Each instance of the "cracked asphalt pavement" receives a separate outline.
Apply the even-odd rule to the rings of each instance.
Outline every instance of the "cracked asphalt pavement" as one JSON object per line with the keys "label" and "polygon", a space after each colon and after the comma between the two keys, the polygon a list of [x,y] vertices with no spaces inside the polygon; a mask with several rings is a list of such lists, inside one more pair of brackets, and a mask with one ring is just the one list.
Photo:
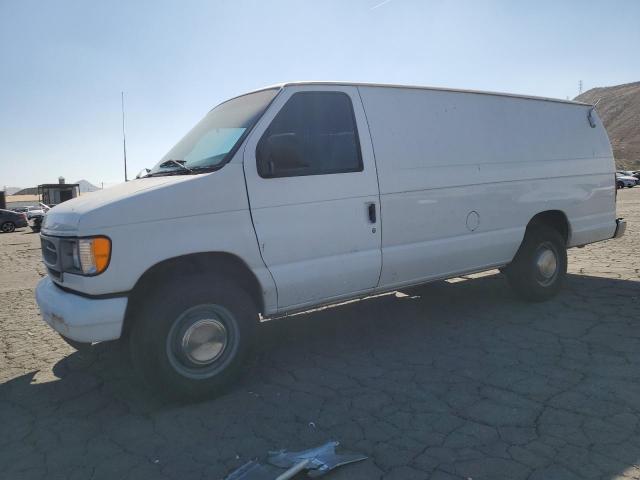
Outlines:
{"label": "cracked asphalt pavement", "polygon": [[515,299],[502,276],[495,271],[447,281],[400,293],[386,295],[261,324],[255,349],[241,379],[220,397],[196,404],[170,403],[155,397],[134,377],[126,349],[116,344],[96,345],[87,353],[75,352],[41,321],[34,299],[34,285],[45,272],[40,262],[39,238],[26,229],[0,237],[0,479],[219,479],[248,460],[282,448],[297,450],[339,439],[344,449],[369,455],[368,461],[337,469],[327,479],[517,479],[640,479],[640,187],[618,193],[618,213],[630,222],[625,237],[570,251],[568,284],[556,299],[542,304],[526,304]]}

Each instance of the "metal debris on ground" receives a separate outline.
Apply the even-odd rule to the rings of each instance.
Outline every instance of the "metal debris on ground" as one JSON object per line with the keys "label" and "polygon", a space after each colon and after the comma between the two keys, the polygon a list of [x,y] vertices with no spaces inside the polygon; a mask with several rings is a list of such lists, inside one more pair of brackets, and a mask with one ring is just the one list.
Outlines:
{"label": "metal debris on ground", "polygon": [[224,480],[275,480],[282,471],[282,470],[270,465],[263,465],[254,460],[251,460],[229,474]]}
{"label": "metal debris on ground", "polygon": [[[364,460],[369,457],[358,454],[347,454],[339,455],[335,453],[335,449],[340,443],[336,441],[331,441],[316,448],[295,452],[289,452],[284,450],[269,453],[268,465],[263,465],[256,461],[250,461],[231,473],[225,480],[286,480],[290,479],[303,470],[307,470],[307,475],[312,478],[319,477],[340,466]],[[281,469],[287,469],[284,473]]]}
{"label": "metal debris on ground", "polygon": [[296,452],[288,452],[284,450],[279,452],[272,452],[268,460],[269,464],[284,468],[291,467],[305,460],[309,460],[306,468],[310,477],[318,477],[337,467],[351,463],[366,460],[366,456],[357,454],[345,455],[339,455],[335,453],[335,449],[340,443],[336,441],[331,441],[319,447],[307,450]]}

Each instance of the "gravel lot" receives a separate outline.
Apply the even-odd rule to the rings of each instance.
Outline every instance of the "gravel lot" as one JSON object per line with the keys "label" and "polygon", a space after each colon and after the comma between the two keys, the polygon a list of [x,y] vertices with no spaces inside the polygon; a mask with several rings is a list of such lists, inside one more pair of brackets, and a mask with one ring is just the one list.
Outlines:
{"label": "gravel lot", "polygon": [[545,304],[524,304],[514,298],[502,276],[495,272],[455,279],[402,294],[391,294],[260,325],[259,343],[242,379],[222,397],[198,404],[169,404],[147,392],[133,375],[126,351],[115,344],[96,345],[88,354],[75,352],[41,321],[32,290],[44,271],[40,263],[39,236],[24,230],[0,236],[0,473],[2,479],[218,479],[253,457],[263,457],[268,450],[308,448],[336,438],[346,449],[369,454],[370,460],[334,471],[327,479],[589,479],[640,478],[640,187],[618,193],[618,213],[630,221],[626,237],[570,251],[568,286],[558,298]]}

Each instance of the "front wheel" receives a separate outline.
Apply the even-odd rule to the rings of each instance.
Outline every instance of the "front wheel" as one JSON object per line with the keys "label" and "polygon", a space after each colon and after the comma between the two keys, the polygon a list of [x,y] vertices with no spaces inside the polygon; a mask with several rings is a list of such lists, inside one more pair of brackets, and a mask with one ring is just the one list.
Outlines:
{"label": "front wheel", "polygon": [[11,233],[15,231],[16,227],[14,223],[10,221],[8,221],[3,223],[0,227],[0,231],[4,233]]}
{"label": "front wheel", "polygon": [[232,283],[212,276],[200,275],[180,281],[171,281],[163,285],[146,300],[132,328],[130,340],[131,353],[134,365],[145,380],[158,391],[178,398],[199,398],[217,393],[237,376],[246,355],[258,317],[257,311],[251,298],[244,290]]}
{"label": "front wheel", "polygon": [[517,294],[522,298],[529,301],[544,301],[556,295],[564,282],[567,269],[567,259],[566,244],[563,237],[554,229],[541,225],[534,225],[528,228],[523,241],[513,261],[505,270],[509,282]]}

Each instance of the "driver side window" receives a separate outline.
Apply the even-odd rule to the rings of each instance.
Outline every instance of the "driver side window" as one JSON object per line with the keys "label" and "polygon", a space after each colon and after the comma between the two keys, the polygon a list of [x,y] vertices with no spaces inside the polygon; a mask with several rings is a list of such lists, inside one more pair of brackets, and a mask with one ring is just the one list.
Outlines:
{"label": "driver side window", "polygon": [[278,113],[259,141],[256,151],[258,172],[261,177],[266,178],[330,174],[362,171],[363,167],[354,112],[349,96],[341,92],[300,92],[293,95]]}

